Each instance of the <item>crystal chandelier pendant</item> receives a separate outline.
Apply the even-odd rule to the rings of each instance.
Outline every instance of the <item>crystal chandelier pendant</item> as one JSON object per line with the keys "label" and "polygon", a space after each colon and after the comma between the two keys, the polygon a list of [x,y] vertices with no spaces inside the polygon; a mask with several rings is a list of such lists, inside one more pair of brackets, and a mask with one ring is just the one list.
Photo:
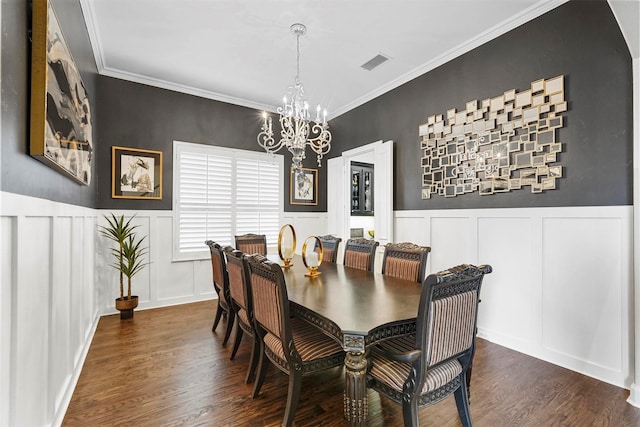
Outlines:
{"label": "crystal chandelier pendant", "polygon": [[316,155],[318,167],[321,167],[321,161],[324,155],[330,151],[332,138],[326,118],[328,112],[317,105],[315,119],[312,120],[309,105],[304,96],[304,88],[299,79],[299,61],[300,57],[299,38],[306,33],[307,29],[303,24],[296,23],[290,26],[290,31],[296,36],[297,50],[297,67],[294,85],[288,87],[287,92],[283,99],[283,105],[277,108],[281,130],[280,140],[276,142],[272,127],[272,119],[264,111],[262,128],[257,138],[259,144],[266,152],[273,154],[286,146],[292,155],[292,165],[295,170],[301,170],[306,154],[306,146],[310,147]]}

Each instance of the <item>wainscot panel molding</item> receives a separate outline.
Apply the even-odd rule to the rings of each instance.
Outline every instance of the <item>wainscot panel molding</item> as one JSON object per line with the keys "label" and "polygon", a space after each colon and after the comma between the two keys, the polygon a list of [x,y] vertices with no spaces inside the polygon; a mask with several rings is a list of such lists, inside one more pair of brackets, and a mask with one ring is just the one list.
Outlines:
{"label": "wainscot panel molding", "polygon": [[[139,296],[139,309],[148,309],[217,298],[212,283],[211,263],[209,258],[190,261],[173,261],[171,248],[173,247],[173,212],[164,210],[157,211],[99,210],[98,226],[106,223],[102,215],[112,213],[118,216],[122,214],[128,218],[135,215],[133,222],[139,226],[137,232],[148,237],[145,241],[149,248],[148,260],[152,263],[132,279],[132,292]],[[117,313],[114,306],[114,300],[119,292],[118,276],[116,271],[110,267],[109,241],[101,235],[97,235],[96,256],[96,285],[99,290],[100,300],[100,309],[102,314],[110,314]],[[296,231],[298,243],[297,253],[299,253],[305,238],[312,235],[325,234],[327,218],[326,212],[307,212],[303,213],[285,212],[282,216],[282,224],[289,223],[293,225]],[[272,246],[277,242],[267,242]],[[275,253],[275,248],[269,250]]]}
{"label": "wainscot panel molding", "polygon": [[[124,215],[126,219],[134,216],[133,223],[139,227],[135,230],[139,236],[146,236],[144,245],[149,247],[147,258],[150,264],[132,279],[132,294],[139,295],[139,305],[137,310],[154,308],[206,300],[216,297],[212,283],[211,262],[209,258],[189,261],[173,261],[172,257],[174,217],[172,211],[161,210],[157,211],[99,210],[98,226],[106,224],[103,214]],[[100,290],[100,309],[103,314],[117,313],[113,302],[119,294],[119,280],[117,271],[111,267],[110,241],[98,233],[96,250],[97,264],[97,280],[96,285]],[[204,238],[202,244],[205,247]]]}
{"label": "wainscot panel molding", "polygon": [[2,378],[0,390],[0,425],[23,426],[60,425],[78,379],[100,315],[95,286],[95,262],[96,210],[12,193],[1,192],[0,197],[0,236],[2,255],[0,266],[1,289],[0,294],[0,373]]}
{"label": "wainscot panel molding", "polygon": [[290,224],[295,228],[297,242],[296,247],[296,253],[301,254],[303,244],[307,237],[312,236],[321,236],[326,234],[327,226],[327,212],[284,212],[282,219],[282,224]]}
{"label": "wainscot panel molding", "polygon": [[396,241],[411,241],[417,244],[431,246],[427,272],[436,272],[460,263],[491,264],[494,272],[484,279],[478,323],[479,335],[493,342],[621,387],[630,388],[634,376],[633,367],[633,206],[606,206],[602,207],[574,207],[407,211],[396,211],[394,217]]}

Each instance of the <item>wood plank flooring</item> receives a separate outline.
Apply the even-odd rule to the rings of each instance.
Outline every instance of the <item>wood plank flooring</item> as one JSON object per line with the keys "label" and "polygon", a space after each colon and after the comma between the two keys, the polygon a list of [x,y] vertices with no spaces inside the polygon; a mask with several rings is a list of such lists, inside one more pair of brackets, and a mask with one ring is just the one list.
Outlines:
{"label": "wood plank flooring", "polygon": [[[101,318],[78,383],[62,426],[276,426],[281,424],[287,392],[288,377],[274,368],[270,369],[258,399],[251,399],[252,385],[243,384],[250,353],[249,340],[245,337],[234,362],[229,360],[232,344],[222,347],[226,319],[222,321],[215,333],[210,332],[215,309],[215,300],[190,304],[136,312],[133,319],[121,321],[117,315]],[[627,391],[479,339],[474,366],[471,393],[471,413],[475,426],[640,426],[640,410],[626,403]],[[318,375],[303,378],[303,389],[295,420],[295,426],[347,426],[342,417],[343,369],[334,369]],[[402,426],[401,407],[369,390],[369,426]],[[460,426],[453,396],[440,403],[420,411],[421,426]]]}

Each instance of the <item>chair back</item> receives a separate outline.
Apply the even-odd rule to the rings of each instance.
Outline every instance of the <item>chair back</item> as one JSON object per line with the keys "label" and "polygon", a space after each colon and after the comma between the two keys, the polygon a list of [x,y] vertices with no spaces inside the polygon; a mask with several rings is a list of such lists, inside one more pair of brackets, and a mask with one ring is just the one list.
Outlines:
{"label": "chair back", "polygon": [[[252,295],[254,320],[257,326],[261,327],[266,333],[271,335],[282,343],[284,349],[293,343],[290,325],[288,321],[290,317],[288,296],[282,270],[279,264],[271,262],[262,255],[254,255],[246,256],[248,271],[249,285]],[[284,354],[288,358],[290,354]]]}
{"label": "chair back", "polygon": [[[248,270],[245,262],[243,261],[244,255],[241,251],[232,249],[230,246],[225,249],[229,282],[229,289],[231,299],[235,305],[246,313],[250,320],[250,316],[252,312],[252,301],[250,289],[248,287]],[[248,321],[248,326],[251,326],[251,321]]]}
{"label": "chair back", "polygon": [[204,243],[209,246],[211,258],[213,279],[214,287],[218,295],[222,302],[227,303],[229,299],[228,272],[227,274],[226,262],[223,249],[219,244],[209,240]]}
{"label": "chair back", "polygon": [[464,264],[438,273],[429,275],[424,282],[418,312],[416,338],[416,348],[422,350],[422,357],[413,363],[417,373],[418,382],[423,383],[425,374],[429,368],[456,358],[461,362],[463,369],[466,369],[472,358],[476,332],[477,312],[480,290],[484,275],[492,272],[492,267],[488,265],[476,266]]}
{"label": "chair back", "polygon": [[254,254],[267,255],[267,249],[266,236],[249,233],[248,234],[240,235],[235,236],[235,246],[237,250],[239,250],[245,254]]}
{"label": "chair back", "polygon": [[365,239],[349,239],[346,243],[344,257],[344,265],[350,267],[368,271],[373,271],[373,269],[375,258],[375,251],[379,244],[377,241]]}
{"label": "chair back", "polygon": [[331,235],[327,235],[323,236],[318,237],[322,244],[323,250],[323,262],[325,261],[330,262],[335,264],[337,260],[337,255],[340,243],[342,239]]}
{"label": "chair back", "polygon": [[430,251],[430,247],[417,245],[408,242],[402,243],[391,243],[386,245],[382,265],[382,274],[405,279],[420,283],[424,280],[428,254]]}

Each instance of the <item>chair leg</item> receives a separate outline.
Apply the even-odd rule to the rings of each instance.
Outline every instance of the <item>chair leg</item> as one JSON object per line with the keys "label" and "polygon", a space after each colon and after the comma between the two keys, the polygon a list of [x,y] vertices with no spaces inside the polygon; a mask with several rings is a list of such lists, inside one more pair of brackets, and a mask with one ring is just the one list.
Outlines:
{"label": "chair leg", "polygon": [[470,394],[470,391],[471,376],[472,370],[472,364],[470,363],[465,376],[466,376],[466,380],[467,382],[466,386],[467,398],[470,403],[471,392]]}
{"label": "chair leg", "polygon": [[260,357],[258,367],[257,379],[255,383],[253,392],[252,397],[255,398],[258,396],[266,374],[268,361],[264,353],[263,342],[260,345]]}
{"label": "chair leg", "polygon": [[283,427],[289,427],[292,425],[295,414],[299,400],[300,396],[302,377],[301,371],[294,371],[289,373],[289,382],[287,402],[283,422]]}
{"label": "chair leg", "polygon": [[459,417],[463,426],[464,427],[470,427],[472,426],[467,389],[467,382],[466,371],[462,373],[461,372],[460,376],[462,383],[461,385],[454,393],[456,404],[458,411]]}
{"label": "chair leg", "polygon": [[415,396],[408,401],[403,400],[402,405],[404,425],[406,427],[415,427],[419,425],[418,414],[418,410],[417,397]]}
{"label": "chair leg", "polygon": [[212,328],[212,332],[214,332],[217,327],[220,320],[222,316],[223,309],[220,304],[218,301],[218,303],[216,313],[214,321]]}
{"label": "chair leg", "polygon": [[234,345],[230,358],[230,360],[233,360],[236,354],[240,344],[243,334],[243,329],[240,327],[239,320],[236,326],[236,332],[235,336]]}
{"label": "chair leg", "polygon": [[252,348],[251,352],[250,365],[245,379],[245,383],[251,383],[254,379],[257,366],[259,359],[259,344],[256,332],[254,332],[252,343]]}
{"label": "chair leg", "polygon": [[234,324],[235,317],[235,313],[233,310],[229,310],[227,323],[227,327],[225,335],[223,342],[223,346],[225,346],[226,345],[231,334],[232,329]]}

